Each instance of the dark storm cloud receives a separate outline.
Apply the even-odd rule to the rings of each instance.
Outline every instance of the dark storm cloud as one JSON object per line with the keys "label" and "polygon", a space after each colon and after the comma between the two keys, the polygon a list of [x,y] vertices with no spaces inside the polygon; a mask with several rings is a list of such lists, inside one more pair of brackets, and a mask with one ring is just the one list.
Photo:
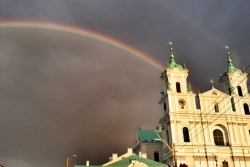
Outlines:
{"label": "dark storm cloud", "polygon": [[[159,71],[142,61],[112,46],[82,37],[76,38],[60,33],[31,30],[5,30],[0,31],[1,41],[1,76],[1,124],[0,128],[2,135],[0,142],[2,151],[0,155],[4,159],[2,163],[11,164],[12,160],[8,160],[9,156],[13,158],[13,162],[19,162],[19,157],[23,162],[22,166],[41,166],[46,165],[45,159],[61,156],[65,158],[69,154],[78,153],[80,159],[88,158],[93,161],[106,159],[113,152],[108,150],[120,151],[120,147],[131,147],[133,143],[133,131],[136,125],[142,125],[150,127],[158,120],[159,112],[154,112],[159,94],[160,87],[157,87]],[[49,162],[56,166],[64,164],[64,158],[61,162]],[[138,119],[142,115],[146,115],[144,119]],[[151,100],[156,102],[150,105]],[[147,120],[148,116],[152,120]],[[82,159],[79,163],[84,163]],[[23,165],[26,163],[31,165]]]}
{"label": "dark storm cloud", "polygon": [[[0,145],[0,163],[4,162],[6,166],[58,166],[62,166],[66,156],[78,153],[78,163],[83,163],[87,158],[96,164],[103,162],[114,152],[123,153],[127,147],[132,147],[135,126],[139,125],[145,128],[152,128],[156,126],[160,110],[158,104],[160,87],[159,72],[153,68],[128,54],[108,45],[81,37],[77,37],[53,31],[21,30],[0,29],[0,81],[1,95],[0,130],[1,134]],[[250,5],[247,1],[199,1],[195,0],[183,1],[166,1],[150,0],[136,1],[108,0],[104,1],[98,0],[52,0],[37,1],[25,0],[19,1],[14,0],[10,1],[0,1],[0,19],[27,19],[53,22],[88,28],[120,40],[151,55],[163,64],[169,60],[168,41],[172,40],[174,44],[174,52],[177,63],[181,64],[185,63],[190,71],[188,79],[191,83],[194,90],[200,89],[205,92],[210,86],[209,82],[210,78],[218,80],[219,74],[225,71],[227,64],[227,57],[224,45],[229,45],[232,58],[235,66],[239,68],[246,67],[250,64],[250,59],[248,55],[249,31],[250,22],[248,18]],[[220,88],[219,83],[215,82],[215,87]]]}

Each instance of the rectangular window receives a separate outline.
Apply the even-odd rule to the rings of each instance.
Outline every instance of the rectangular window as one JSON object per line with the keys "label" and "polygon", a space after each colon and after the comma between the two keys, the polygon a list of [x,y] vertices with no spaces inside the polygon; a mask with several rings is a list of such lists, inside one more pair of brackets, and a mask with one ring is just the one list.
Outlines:
{"label": "rectangular window", "polygon": [[158,152],[154,152],[154,161],[159,162],[159,153]]}

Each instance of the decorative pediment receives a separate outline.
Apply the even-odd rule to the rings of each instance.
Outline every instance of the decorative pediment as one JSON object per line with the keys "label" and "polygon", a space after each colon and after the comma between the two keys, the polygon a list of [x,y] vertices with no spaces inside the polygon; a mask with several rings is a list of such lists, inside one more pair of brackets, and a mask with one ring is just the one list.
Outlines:
{"label": "decorative pediment", "polygon": [[212,89],[203,93],[199,94],[199,96],[207,96],[220,97],[218,96],[223,97],[227,96],[227,94],[223,92],[222,92],[219,90],[215,88]]}

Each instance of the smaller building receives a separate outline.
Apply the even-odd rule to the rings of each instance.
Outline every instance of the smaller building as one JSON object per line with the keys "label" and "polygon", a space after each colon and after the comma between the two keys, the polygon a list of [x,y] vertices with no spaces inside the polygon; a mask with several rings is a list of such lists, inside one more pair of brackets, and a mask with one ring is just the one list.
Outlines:
{"label": "smaller building", "polygon": [[140,152],[139,155],[134,154],[132,148],[128,148],[128,149],[127,153],[123,154],[124,155],[119,156],[116,154],[112,154],[112,157],[110,157],[110,161],[102,165],[99,165],[91,166],[88,160],[86,163],[86,165],[75,165],[75,167],[169,167],[165,164],[164,164],[148,159],[147,160],[147,155]]}
{"label": "smaller building", "polygon": [[140,128],[136,128],[136,137],[135,146],[133,149],[133,151],[134,153],[139,155],[140,152],[145,153],[147,154],[147,158],[153,160],[157,162],[162,162],[162,158],[161,154],[162,148],[162,143],[154,139],[157,139],[162,138],[161,133],[155,134],[157,133],[153,130],[148,130],[142,129],[139,127]]}

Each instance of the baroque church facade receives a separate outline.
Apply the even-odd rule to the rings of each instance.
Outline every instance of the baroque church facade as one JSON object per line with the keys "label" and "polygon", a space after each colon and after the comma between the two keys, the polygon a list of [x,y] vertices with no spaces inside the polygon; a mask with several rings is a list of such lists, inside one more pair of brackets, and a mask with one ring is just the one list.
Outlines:
{"label": "baroque church facade", "polygon": [[[137,129],[136,143],[133,151],[136,152],[142,151],[148,154],[150,158],[167,164],[170,166],[179,166],[184,163],[191,167],[250,167],[250,114],[249,110],[250,98],[247,82],[248,76],[244,68],[242,70],[235,68],[228,51],[228,65],[224,74],[220,75],[219,81],[222,87],[223,91],[216,89],[212,83],[211,89],[203,93],[199,92],[196,94],[192,92],[191,84],[187,82],[188,74],[189,70],[187,69],[185,64],[181,65],[176,63],[171,43],[170,44],[170,60],[161,76],[163,90],[161,93],[161,97],[159,104],[161,107],[161,118],[158,124],[157,131],[151,130],[151,132],[145,130]],[[159,148],[159,142],[161,145]]]}

